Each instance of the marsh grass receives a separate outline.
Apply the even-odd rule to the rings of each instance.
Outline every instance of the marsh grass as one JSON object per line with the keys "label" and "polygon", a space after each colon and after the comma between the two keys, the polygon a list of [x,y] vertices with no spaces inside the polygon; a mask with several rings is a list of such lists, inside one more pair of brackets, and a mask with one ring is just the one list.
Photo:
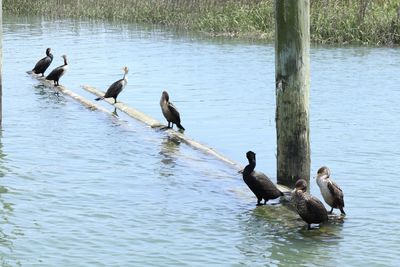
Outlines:
{"label": "marsh grass", "polygon": [[338,1],[326,0],[324,1],[314,1],[311,10],[311,39],[316,42],[323,43],[357,43],[379,45],[391,45],[400,44],[400,0],[393,1],[389,0],[354,0]]}
{"label": "marsh grass", "polygon": [[[32,15],[37,15],[49,18],[76,18],[95,19],[158,24],[202,32],[212,35],[238,36],[273,40],[275,27],[274,12],[274,0],[121,0],[115,1],[101,0],[3,0],[3,9],[5,14]],[[311,38],[313,42],[324,43],[357,43],[377,45],[389,45],[400,44],[400,0],[311,0]]]}

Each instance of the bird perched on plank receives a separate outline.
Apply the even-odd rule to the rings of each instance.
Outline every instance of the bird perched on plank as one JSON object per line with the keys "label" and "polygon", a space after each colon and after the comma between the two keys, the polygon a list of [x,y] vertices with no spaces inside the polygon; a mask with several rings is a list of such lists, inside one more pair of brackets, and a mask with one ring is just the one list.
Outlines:
{"label": "bird perched on plank", "polygon": [[46,76],[46,80],[53,80],[55,86],[59,86],[59,80],[66,72],[68,68],[67,56],[65,55],[61,56],[64,60],[64,64],[52,70],[49,75]]}
{"label": "bird perched on plank", "polygon": [[313,223],[318,224],[328,220],[328,214],[326,209],[322,202],[317,198],[313,196],[307,192],[307,183],[304,179],[300,179],[295,183],[295,188],[292,192],[292,195],[296,209],[301,218],[308,224],[308,230],[310,230]]}
{"label": "bird perched on plank", "polygon": [[316,181],[319,187],[324,200],[331,208],[329,213],[332,214],[334,208],[340,210],[341,214],[345,215],[344,206],[345,206],[344,201],[344,195],[342,190],[330,177],[331,172],[329,168],[323,165],[317,172]]}
{"label": "bird perched on plank", "polygon": [[37,62],[32,70],[33,73],[42,75],[43,78],[44,74],[44,73],[50,65],[53,59],[53,55],[51,52],[51,48],[47,48],[46,51],[46,57],[45,57],[41,59]]}
{"label": "bird perched on plank", "polygon": [[269,199],[275,199],[284,195],[269,178],[265,174],[258,172],[254,171],[256,164],[256,154],[252,151],[248,151],[246,154],[247,160],[248,158],[249,164],[244,168],[243,173],[243,179],[244,181],[257,198],[257,206],[261,204],[261,200],[264,199],[264,206]]}
{"label": "bird perched on plank", "polygon": [[[179,113],[177,109],[169,100],[169,96],[167,92],[163,90],[160,102],[161,109],[164,116],[168,122],[168,128],[173,128],[174,123],[181,130],[185,130],[185,129],[181,124],[180,114]],[[172,123],[172,126],[169,125]]]}
{"label": "bird perched on plank", "polygon": [[117,81],[110,85],[108,89],[103,97],[99,97],[95,99],[97,101],[102,100],[105,98],[113,98],[114,100],[114,104],[117,103],[117,98],[118,96],[125,87],[126,86],[128,81],[127,76],[129,70],[128,67],[125,66],[123,69],[124,73],[123,78]]}

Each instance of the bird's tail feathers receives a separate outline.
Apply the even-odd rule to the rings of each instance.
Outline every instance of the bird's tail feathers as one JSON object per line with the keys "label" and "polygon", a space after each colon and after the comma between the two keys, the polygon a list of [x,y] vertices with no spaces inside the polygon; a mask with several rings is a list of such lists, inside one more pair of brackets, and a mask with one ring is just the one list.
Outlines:
{"label": "bird's tail feathers", "polygon": [[178,128],[184,131],[185,129],[180,123],[178,124],[176,124]]}
{"label": "bird's tail feathers", "polygon": [[342,206],[340,209],[340,210],[343,215],[347,215],[346,214],[344,210]]}
{"label": "bird's tail feathers", "polygon": [[93,100],[97,101],[102,100],[105,98],[103,97],[99,97]]}

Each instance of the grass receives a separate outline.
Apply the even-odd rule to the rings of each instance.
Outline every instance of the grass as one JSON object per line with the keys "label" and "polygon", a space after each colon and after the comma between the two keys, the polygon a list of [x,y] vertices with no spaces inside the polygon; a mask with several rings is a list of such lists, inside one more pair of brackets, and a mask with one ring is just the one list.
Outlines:
{"label": "grass", "polygon": [[[275,26],[274,11],[274,0],[121,0],[115,1],[99,0],[3,0],[3,10],[5,14],[16,15],[36,15],[48,18],[70,18],[103,19],[130,22],[149,23],[174,27],[201,32],[211,35],[222,36],[257,38],[272,41],[274,37]],[[311,0],[311,41],[319,43],[336,43],[340,44],[351,43],[379,45],[400,45],[400,0]]]}

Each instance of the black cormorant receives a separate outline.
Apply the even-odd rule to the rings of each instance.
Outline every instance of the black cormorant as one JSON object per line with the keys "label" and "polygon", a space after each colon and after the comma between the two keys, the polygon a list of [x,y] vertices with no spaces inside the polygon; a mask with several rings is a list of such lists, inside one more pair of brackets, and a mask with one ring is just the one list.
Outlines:
{"label": "black cormorant", "polygon": [[284,195],[269,178],[265,174],[258,172],[254,171],[256,164],[256,154],[249,150],[246,154],[247,160],[248,158],[249,164],[244,168],[243,173],[243,179],[244,181],[257,198],[257,205],[261,205],[261,200],[264,199],[264,205],[270,199],[275,199]]}
{"label": "black cormorant", "polygon": [[295,188],[292,193],[293,198],[296,209],[301,218],[308,224],[308,228],[310,231],[312,223],[318,224],[328,220],[328,214],[326,209],[322,202],[317,198],[313,196],[307,192],[307,183],[304,179],[300,179],[295,183]]}
{"label": "black cormorant", "polygon": [[59,85],[59,79],[64,75],[68,68],[67,57],[68,56],[64,55],[62,57],[64,60],[64,64],[52,70],[49,75],[46,76],[46,80],[52,80],[54,81],[54,85],[57,86]]}
{"label": "black cormorant", "polygon": [[99,97],[94,100],[98,101],[101,100],[105,98],[114,98],[114,104],[117,103],[117,98],[126,85],[128,81],[127,76],[129,69],[128,71],[128,67],[124,66],[126,67],[123,68],[124,74],[123,78],[117,81],[110,85],[108,89],[103,97]]}
{"label": "black cormorant", "polygon": [[[160,102],[161,109],[164,116],[168,122],[168,128],[172,128],[175,123],[179,129],[184,130],[185,130],[183,126],[181,124],[180,115],[178,111],[174,105],[169,101],[169,96],[167,92],[163,90]],[[169,125],[172,123],[172,126]]]}
{"label": "black cormorant", "polygon": [[38,61],[32,70],[33,73],[38,74],[42,74],[43,77],[44,75],[44,73],[50,65],[53,59],[53,56],[51,52],[51,48],[47,48],[46,51],[46,57],[43,58]]}
{"label": "black cormorant", "polygon": [[334,208],[339,209],[343,215],[345,215],[344,206],[344,195],[342,190],[334,181],[330,179],[330,171],[328,167],[324,166],[318,169],[316,180],[319,187],[324,200],[331,208],[330,214],[332,214]]}

